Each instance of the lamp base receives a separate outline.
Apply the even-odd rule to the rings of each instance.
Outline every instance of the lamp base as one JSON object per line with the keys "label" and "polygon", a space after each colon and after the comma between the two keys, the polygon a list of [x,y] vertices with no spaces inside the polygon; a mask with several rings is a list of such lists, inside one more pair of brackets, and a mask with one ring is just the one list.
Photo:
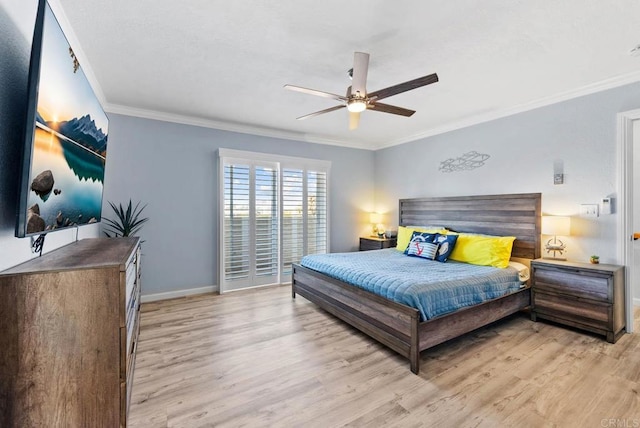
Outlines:
{"label": "lamp base", "polygon": [[[545,244],[545,249],[548,254],[554,254],[552,255],[544,256],[543,259],[556,260],[561,261],[565,261],[567,257],[563,257],[563,253],[565,252],[566,248],[565,244],[555,236],[551,239]],[[557,252],[560,257],[556,257]]]}
{"label": "lamp base", "polygon": [[568,260],[564,257],[559,257],[545,256],[541,258],[543,259],[550,260],[563,261],[565,261]]}

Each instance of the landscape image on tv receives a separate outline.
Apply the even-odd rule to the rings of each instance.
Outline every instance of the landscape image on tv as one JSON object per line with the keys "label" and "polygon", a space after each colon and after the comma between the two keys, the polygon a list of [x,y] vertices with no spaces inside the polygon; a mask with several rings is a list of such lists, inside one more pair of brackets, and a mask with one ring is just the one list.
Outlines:
{"label": "landscape image on tv", "polygon": [[100,221],[108,134],[108,120],[58,22],[47,3],[45,10],[42,43],[36,119],[29,176],[29,193],[26,208],[26,235],[33,234]]}

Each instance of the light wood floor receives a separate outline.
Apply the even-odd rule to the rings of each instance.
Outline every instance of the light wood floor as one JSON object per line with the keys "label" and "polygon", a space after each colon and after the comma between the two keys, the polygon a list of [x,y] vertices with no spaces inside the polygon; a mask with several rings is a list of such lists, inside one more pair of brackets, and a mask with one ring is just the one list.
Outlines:
{"label": "light wood floor", "polygon": [[613,346],[599,337],[543,322],[533,323],[523,313],[423,352],[419,377],[410,372],[408,361],[314,306],[299,295],[294,301],[287,286],[223,295],[210,295],[144,304],[142,308],[141,329],[129,421],[132,427],[193,427],[230,426],[335,427],[339,426],[452,427],[625,427],[640,426],[640,334],[625,335]]}

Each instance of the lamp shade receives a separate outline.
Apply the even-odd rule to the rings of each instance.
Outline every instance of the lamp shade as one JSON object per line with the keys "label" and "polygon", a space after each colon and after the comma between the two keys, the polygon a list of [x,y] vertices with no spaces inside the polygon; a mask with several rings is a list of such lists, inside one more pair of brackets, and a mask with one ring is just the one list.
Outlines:
{"label": "lamp shade", "polygon": [[370,214],[370,223],[374,224],[378,224],[382,222],[382,215],[378,213],[373,212],[371,213]]}
{"label": "lamp shade", "polygon": [[562,216],[542,216],[542,227],[541,233],[545,235],[564,236],[570,236],[570,218]]}

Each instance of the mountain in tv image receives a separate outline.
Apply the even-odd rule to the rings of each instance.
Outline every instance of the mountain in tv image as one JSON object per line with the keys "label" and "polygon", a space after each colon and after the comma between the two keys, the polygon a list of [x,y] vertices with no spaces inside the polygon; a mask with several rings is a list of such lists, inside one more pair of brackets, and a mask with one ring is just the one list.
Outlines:
{"label": "mountain in tv image", "polygon": [[107,141],[108,137],[102,130],[97,128],[96,124],[89,114],[66,121],[57,122],[51,121],[47,122],[43,120],[42,116],[38,114],[36,120],[43,124],[47,127],[55,131],[78,144],[96,153],[105,158],[106,156]]}

